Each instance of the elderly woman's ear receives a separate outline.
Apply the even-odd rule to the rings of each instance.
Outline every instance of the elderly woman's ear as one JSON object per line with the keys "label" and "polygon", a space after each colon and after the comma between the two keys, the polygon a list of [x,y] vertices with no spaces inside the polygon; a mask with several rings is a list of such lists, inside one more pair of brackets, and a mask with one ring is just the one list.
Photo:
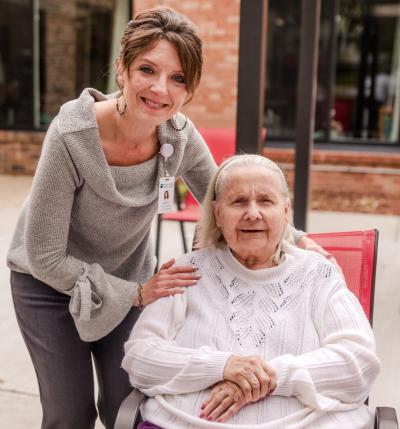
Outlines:
{"label": "elderly woman's ear", "polygon": [[286,204],[285,205],[285,218],[284,227],[286,227],[289,223],[290,209],[291,207],[290,200],[287,200]]}
{"label": "elderly woman's ear", "polygon": [[220,229],[221,225],[219,219],[219,209],[216,201],[214,200],[212,203],[212,207],[215,217],[217,227],[219,227]]}

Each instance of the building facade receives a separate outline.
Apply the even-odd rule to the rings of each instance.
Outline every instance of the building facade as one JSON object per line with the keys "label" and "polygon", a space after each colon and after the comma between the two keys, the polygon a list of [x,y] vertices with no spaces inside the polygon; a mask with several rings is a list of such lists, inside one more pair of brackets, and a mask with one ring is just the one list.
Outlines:
{"label": "building facade", "polygon": [[[205,61],[202,81],[193,101],[182,109],[198,127],[235,128],[236,114],[239,49],[240,0],[133,0],[69,0],[0,0],[0,172],[30,173],[34,172],[45,130],[63,103],[78,96],[83,87],[92,86],[108,94],[116,90],[114,61],[118,53],[119,38],[130,16],[156,5],[167,5],[188,16],[198,27],[200,36],[204,42]],[[399,122],[400,116],[400,0],[322,0],[315,129],[314,136],[318,150],[325,151],[325,157],[314,156],[316,165],[324,158],[323,165],[352,166],[355,158],[359,156],[359,167],[365,166],[365,173],[338,171],[341,175],[353,174],[344,180],[359,180],[373,173],[371,168],[388,169],[383,171],[385,185],[373,192],[400,194],[395,170],[400,168]],[[300,36],[300,2],[296,0],[269,0],[264,125],[267,130],[264,153],[285,164],[292,158],[295,127]],[[371,156],[363,153],[384,151],[391,160],[390,165],[382,160],[385,156],[376,156],[375,165],[371,165]],[[329,157],[325,149],[332,149],[332,144],[342,155]],[[360,186],[364,193],[367,186]]]}

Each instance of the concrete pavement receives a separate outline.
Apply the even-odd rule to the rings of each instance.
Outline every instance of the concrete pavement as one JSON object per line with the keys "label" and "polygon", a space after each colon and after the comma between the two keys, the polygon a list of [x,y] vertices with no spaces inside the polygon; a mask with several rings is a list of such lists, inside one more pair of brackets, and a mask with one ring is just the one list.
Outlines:
{"label": "concrete pavement", "polygon": [[[370,407],[374,408],[379,405],[395,407],[400,419],[400,374],[398,367],[400,350],[400,216],[392,216],[331,212],[310,212],[308,232],[328,232],[377,228],[380,232],[374,318],[374,331],[377,342],[377,352],[382,364],[382,372],[377,381],[370,396]],[[41,409],[35,373],[17,325],[15,318],[9,284],[9,271],[4,262],[20,208],[30,189],[32,177],[0,175],[0,336],[1,340],[0,355],[0,427],[18,429],[39,428],[41,420]],[[179,225],[173,222],[163,222],[161,260],[163,262],[183,254]],[[190,249],[193,232],[193,224],[186,224],[187,244]],[[96,429],[103,427],[98,420]]]}

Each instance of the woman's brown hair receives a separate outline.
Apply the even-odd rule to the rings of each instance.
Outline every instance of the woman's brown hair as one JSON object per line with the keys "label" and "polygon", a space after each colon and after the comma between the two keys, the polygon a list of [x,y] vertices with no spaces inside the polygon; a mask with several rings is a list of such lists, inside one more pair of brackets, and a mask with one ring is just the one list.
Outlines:
{"label": "woman's brown hair", "polygon": [[[184,73],[186,88],[189,98],[187,102],[191,101],[200,82],[203,62],[203,54],[202,50],[203,44],[197,33],[197,27],[188,19],[183,15],[168,7],[159,6],[139,14],[135,19],[128,22],[121,40],[121,51],[118,59],[120,62],[120,68],[119,73],[123,72],[127,69],[129,77],[129,68],[133,61],[139,56],[152,49],[157,41],[161,40],[165,40],[169,42],[175,47]],[[117,84],[121,91],[123,89],[118,79],[117,75]]]}

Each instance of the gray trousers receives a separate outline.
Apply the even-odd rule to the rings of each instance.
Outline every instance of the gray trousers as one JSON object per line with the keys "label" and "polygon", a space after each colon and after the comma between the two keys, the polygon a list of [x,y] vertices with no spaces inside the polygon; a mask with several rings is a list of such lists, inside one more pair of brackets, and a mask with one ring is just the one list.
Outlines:
{"label": "gray trousers", "polygon": [[37,374],[43,413],[42,429],[94,429],[97,413],[95,403],[92,358],[95,364],[99,388],[97,404],[100,419],[107,429],[112,429],[121,402],[133,389],[129,382],[128,375],[121,367],[123,356],[123,345],[140,313],[138,307],[133,307],[123,321],[111,333],[99,340],[92,343],[81,341],[68,308],[70,297],[59,292],[30,275],[11,271],[11,282],[13,299],[18,322]]}

